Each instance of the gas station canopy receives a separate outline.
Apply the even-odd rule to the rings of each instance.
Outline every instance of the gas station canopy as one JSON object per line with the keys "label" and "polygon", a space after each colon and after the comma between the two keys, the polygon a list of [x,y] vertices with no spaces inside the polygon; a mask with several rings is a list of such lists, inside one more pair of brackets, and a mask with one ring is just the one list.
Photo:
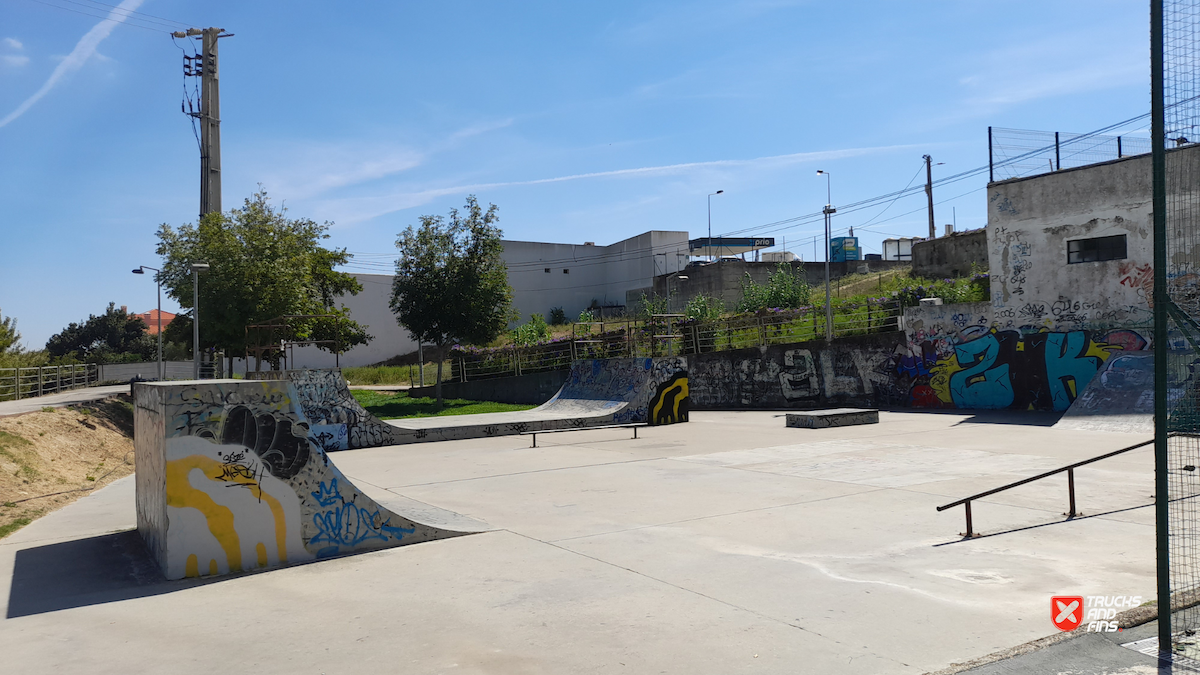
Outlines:
{"label": "gas station canopy", "polygon": [[729,256],[773,247],[776,243],[772,237],[727,238],[717,237],[709,238],[697,238],[689,241],[689,251],[691,256]]}

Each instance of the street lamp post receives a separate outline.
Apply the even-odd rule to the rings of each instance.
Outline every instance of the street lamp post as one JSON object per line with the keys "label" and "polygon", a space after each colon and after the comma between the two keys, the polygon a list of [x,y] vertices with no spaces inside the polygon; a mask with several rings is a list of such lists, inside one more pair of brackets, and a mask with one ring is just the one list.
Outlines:
{"label": "street lamp post", "polygon": [[198,299],[198,277],[200,272],[209,270],[209,264],[205,263],[192,263],[190,267],[193,277],[193,342],[194,364],[194,379],[199,380],[200,374],[199,322]]}
{"label": "street lamp post", "polygon": [[830,283],[831,217],[836,211],[831,204],[831,178],[829,172],[818,170],[816,174],[827,176],[827,203],[823,209],[825,233],[825,281],[826,303],[825,311],[826,317],[826,341],[832,341],[833,335]]}
{"label": "street lamp post", "polygon": [[723,194],[723,190],[719,190],[714,193],[710,193],[707,200],[708,202],[708,247],[710,251],[710,261],[715,257],[711,255],[712,240],[711,223],[711,196]]}
{"label": "street lamp post", "polygon": [[132,270],[132,273],[142,275],[147,269],[156,272],[155,279],[158,291],[157,326],[158,348],[157,353],[158,381],[164,381],[162,317],[161,306],[161,282],[158,275],[162,271],[155,268],[144,266]]}

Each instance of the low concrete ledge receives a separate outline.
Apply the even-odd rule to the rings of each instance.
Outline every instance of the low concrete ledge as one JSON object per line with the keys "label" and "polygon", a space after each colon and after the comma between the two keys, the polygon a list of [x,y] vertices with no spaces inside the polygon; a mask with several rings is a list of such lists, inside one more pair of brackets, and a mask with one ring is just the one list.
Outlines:
{"label": "low concrete ledge", "polygon": [[786,415],[786,426],[798,428],[825,428],[879,423],[879,410],[869,409],[843,408],[832,409],[808,411],[800,413],[790,413]]}

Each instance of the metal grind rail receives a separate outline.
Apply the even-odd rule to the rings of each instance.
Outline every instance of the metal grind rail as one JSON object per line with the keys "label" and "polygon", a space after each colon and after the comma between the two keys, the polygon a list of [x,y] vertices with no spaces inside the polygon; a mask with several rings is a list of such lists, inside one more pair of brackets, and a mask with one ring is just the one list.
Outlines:
{"label": "metal grind rail", "polygon": [[1076,505],[1074,470],[1079,467],[1122,454],[1129,451],[1152,445],[1156,442],[1152,439],[1134,445],[1049,471],[980,493],[940,506],[935,508],[939,512],[961,505],[965,506],[966,531],[963,536],[969,538],[978,536],[973,529],[971,502],[1007,490],[1061,473],[1066,472],[1068,480],[1069,511],[1066,515],[1070,518],[1077,516]]}

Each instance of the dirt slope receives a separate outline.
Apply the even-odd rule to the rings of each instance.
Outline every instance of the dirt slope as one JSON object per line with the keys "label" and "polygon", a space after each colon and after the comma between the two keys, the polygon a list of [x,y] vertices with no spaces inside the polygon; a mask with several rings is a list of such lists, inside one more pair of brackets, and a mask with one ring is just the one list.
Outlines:
{"label": "dirt slope", "polygon": [[17,416],[0,418],[0,539],[41,516],[133,472],[132,408],[127,395],[83,406],[49,409]]}

